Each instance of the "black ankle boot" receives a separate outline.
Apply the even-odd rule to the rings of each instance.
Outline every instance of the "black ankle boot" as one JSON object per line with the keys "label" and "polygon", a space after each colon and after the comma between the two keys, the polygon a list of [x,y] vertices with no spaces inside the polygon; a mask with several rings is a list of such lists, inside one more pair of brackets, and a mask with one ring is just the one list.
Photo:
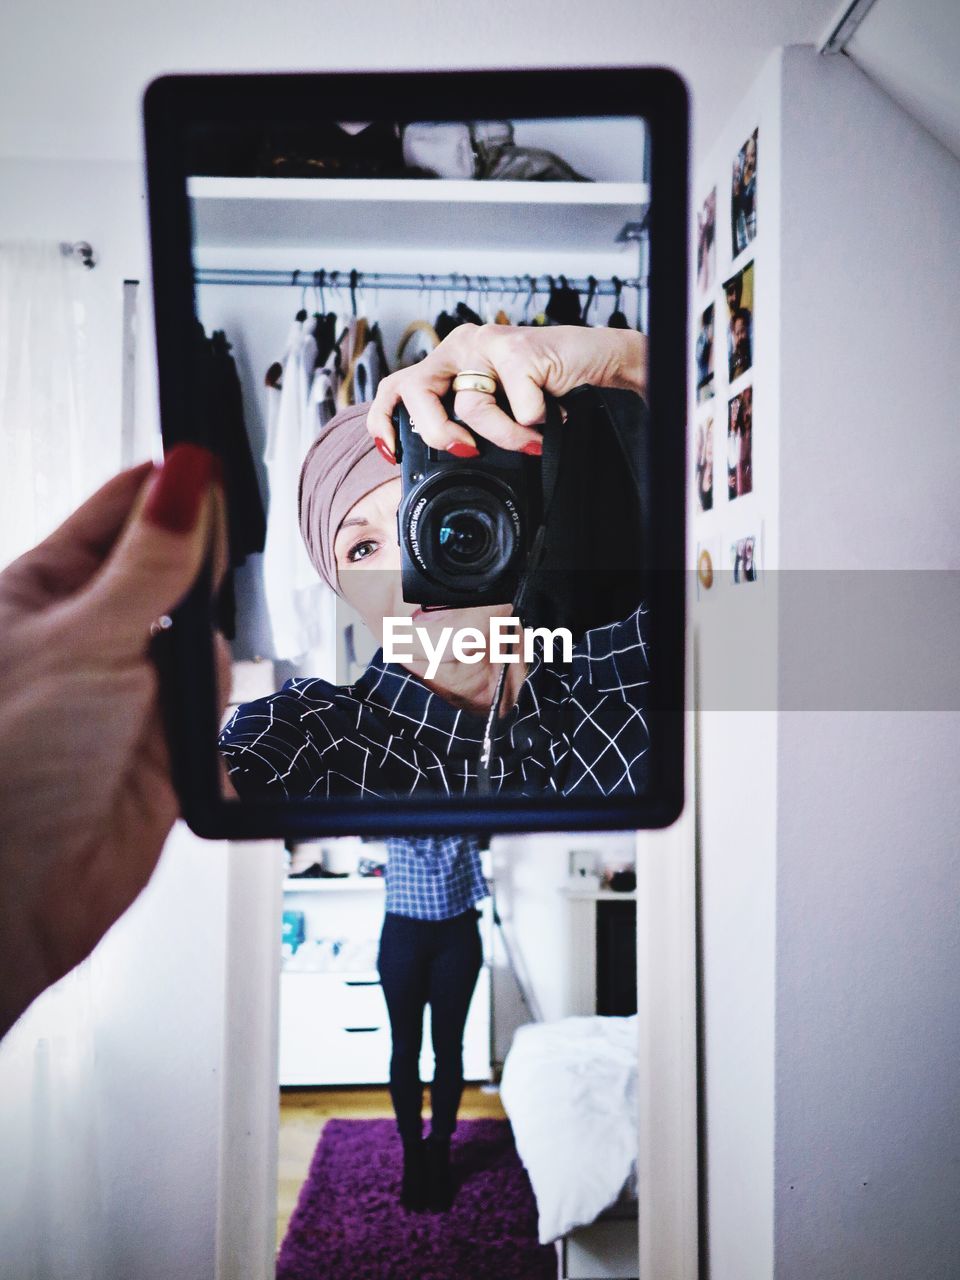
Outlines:
{"label": "black ankle boot", "polygon": [[436,1139],[431,1136],[424,1143],[426,1151],[426,1179],[427,1203],[430,1210],[436,1212],[445,1212],[450,1209],[453,1201],[453,1186],[450,1167],[450,1146],[449,1139]]}
{"label": "black ankle boot", "polygon": [[407,1210],[423,1212],[427,1207],[427,1172],[423,1140],[403,1141],[403,1171],[400,1197],[401,1203]]}

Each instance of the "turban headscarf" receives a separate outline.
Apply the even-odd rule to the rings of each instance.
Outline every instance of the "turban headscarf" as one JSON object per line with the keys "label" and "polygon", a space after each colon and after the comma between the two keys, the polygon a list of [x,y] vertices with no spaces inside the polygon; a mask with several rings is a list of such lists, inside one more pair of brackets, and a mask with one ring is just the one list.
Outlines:
{"label": "turban headscarf", "polygon": [[355,503],[385,482],[399,477],[399,469],[381,456],[365,427],[370,404],[362,403],[337,412],[308,450],[301,469],[298,500],[300,530],[310,559],[321,578],[336,592],[339,588],[334,542],[340,524]]}

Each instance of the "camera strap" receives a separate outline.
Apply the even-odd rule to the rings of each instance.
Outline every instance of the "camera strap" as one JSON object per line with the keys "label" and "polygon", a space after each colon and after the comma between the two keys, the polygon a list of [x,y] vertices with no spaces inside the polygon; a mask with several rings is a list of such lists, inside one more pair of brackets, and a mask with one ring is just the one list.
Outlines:
{"label": "camera strap", "polygon": [[[541,520],[532,542],[530,551],[512,604],[513,616],[522,618],[532,577],[542,561],[546,540],[546,531],[560,470],[560,458],[564,425],[560,413],[559,402],[548,396],[546,400],[546,415],[542,433],[543,449],[541,460],[542,493]],[[499,716],[508,664],[502,663],[485,724],[477,772],[478,793],[485,796],[491,794],[491,770],[495,727]]]}

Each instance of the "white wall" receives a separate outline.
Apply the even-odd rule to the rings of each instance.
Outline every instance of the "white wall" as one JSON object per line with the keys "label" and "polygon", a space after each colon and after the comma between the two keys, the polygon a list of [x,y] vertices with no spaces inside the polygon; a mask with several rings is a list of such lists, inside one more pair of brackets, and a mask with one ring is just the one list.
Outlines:
{"label": "white wall", "polygon": [[[274,1244],[268,1196],[256,1185],[258,1173],[272,1179],[270,1152],[277,1034],[269,1022],[269,983],[277,984],[278,868],[262,844],[232,852],[224,843],[201,841],[178,823],[148,889],[78,971],[38,1000],[0,1048],[0,1274],[70,1280],[190,1280],[215,1274],[222,1240],[247,1249],[243,1260],[224,1258],[230,1278],[265,1274]],[[77,266],[79,293],[85,308],[89,372],[87,413],[95,416],[97,438],[112,442],[90,459],[90,489],[120,468],[123,279],[139,279],[136,459],[150,455],[156,426],[151,323],[142,175],[138,164],[68,160],[0,160],[0,239],[90,240],[100,260],[92,272]],[[227,929],[242,934],[248,966],[228,969]],[[243,1219],[217,1201],[222,1190],[243,1197]],[[273,1079],[255,1096],[239,1087],[266,1071]],[[228,1159],[221,1181],[220,1155]],[[259,962],[262,980],[250,971]]]}
{"label": "white wall", "polygon": [[361,10],[307,0],[286,0],[273,8],[230,0],[168,0],[162,7],[139,0],[102,0],[94,7],[65,5],[59,0],[35,0],[29,5],[7,6],[0,50],[0,84],[10,109],[0,113],[0,155],[60,157],[67,155],[134,160],[139,148],[138,107],[142,87],[159,72],[207,70],[512,67],[646,64],[678,67],[694,86],[700,100],[697,126],[706,145],[768,53],[779,44],[816,39],[836,7],[836,0],[727,0],[721,5],[686,2],[666,7],[657,0],[521,0],[486,0],[479,33],[476,5],[428,0],[406,8],[386,0],[372,0]]}
{"label": "white wall", "polygon": [[[795,47],[773,57],[697,177],[696,202],[713,181],[728,183],[731,158],[756,124],[759,147],[753,495],[694,518],[694,539],[729,543],[729,531],[746,520],[764,523],[764,573],[759,583],[703,598],[696,608],[700,714],[699,756],[707,1247],[711,1280],[915,1278],[952,1275],[960,1248],[957,1146],[960,1129],[960,1034],[954,1008],[960,973],[956,921],[960,868],[957,837],[959,715],[923,707],[960,705],[946,672],[957,626],[933,628],[956,614],[956,583],[916,571],[957,568],[960,550],[953,500],[960,468],[953,356],[960,345],[955,246],[960,238],[960,164],[846,60]],[[751,679],[737,684],[729,675],[738,654]],[[877,665],[881,647],[895,655],[886,673]],[[728,235],[721,200],[717,230]]]}
{"label": "white wall", "polygon": [[527,1005],[519,997],[517,977],[511,972],[502,937],[495,937],[494,959],[495,1029],[495,1058],[503,1060],[517,1025],[533,1019],[551,1020],[582,1012],[575,1001],[578,985],[575,971],[583,960],[576,952],[576,905],[568,901],[563,892],[569,885],[570,850],[593,851],[599,868],[633,867],[635,858],[635,836],[629,833],[497,835],[491,843],[491,865],[498,911]]}
{"label": "white wall", "polygon": [[[777,1277],[895,1277],[899,1280],[954,1274],[960,1254],[960,1023],[955,1010],[960,981],[957,911],[960,894],[960,718],[955,688],[950,711],[882,710],[879,698],[847,713],[825,701],[780,717],[777,884],[776,1241]],[[909,572],[960,565],[960,525],[955,517],[960,445],[957,429],[956,354],[960,348],[957,253],[960,237],[960,163],[847,61],[789,49],[783,61],[783,374],[781,408],[781,563],[794,569],[861,569],[841,578],[836,596],[854,589],[888,633],[910,592],[923,612],[902,632],[904,664],[947,667],[957,650],[955,625],[929,641],[933,611],[944,596],[957,601],[956,575]],[[793,643],[784,647],[783,678],[790,682],[805,656]],[[844,643],[843,620],[819,618],[836,643]],[[870,674],[870,644],[849,658]],[[889,693],[877,678],[873,693]]]}
{"label": "white wall", "polygon": [[216,1154],[219,1148],[225,972],[226,847],[203,844],[178,825],[149,888],[79,971],[40,998],[5,1039],[0,1052],[0,1120],[4,1133],[0,1180],[0,1273],[13,1278],[41,1275],[47,1280],[124,1280],[133,1274],[146,1280],[188,1280],[215,1274],[217,1205]]}
{"label": "white wall", "polygon": [[[715,398],[697,407],[691,384],[691,420],[714,419],[714,497],[711,511],[700,513],[691,497],[690,544],[709,548],[715,567],[715,585],[693,607],[697,709],[697,787],[702,969],[702,1076],[703,1178],[709,1256],[713,1280],[769,1280],[773,1266],[774,1054],[774,928],[777,767],[777,720],[773,710],[777,651],[776,570],[778,552],[779,278],[779,59],[774,57],[723,126],[717,144],[697,170],[691,194],[695,212],[713,187],[717,187],[716,272],[712,288],[701,294],[692,265],[691,330],[707,304],[714,303]],[[753,493],[727,501],[726,455],[728,394],[724,283],[733,270],[729,209],[730,174],[734,158],[754,128],[759,128],[757,236],[735,266],[754,261],[753,371],[745,380],[753,386]],[[730,585],[730,542],[749,533],[762,539],[761,576],[758,582]]]}

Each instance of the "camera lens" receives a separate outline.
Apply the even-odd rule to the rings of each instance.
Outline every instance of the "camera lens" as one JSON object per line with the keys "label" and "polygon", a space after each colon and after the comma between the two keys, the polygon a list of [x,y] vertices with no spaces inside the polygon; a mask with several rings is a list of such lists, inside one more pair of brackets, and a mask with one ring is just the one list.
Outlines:
{"label": "camera lens", "polygon": [[488,556],[494,541],[495,533],[491,519],[487,513],[460,509],[449,513],[441,521],[438,530],[438,541],[441,555],[453,563],[469,568],[482,563]]}
{"label": "camera lens", "polygon": [[492,590],[509,570],[518,554],[522,540],[521,519],[513,493],[495,478],[482,475],[459,476],[453,483],[448,472],[432,477],[418,487],[415,501],[410,504],[402,521],[401,538],[411,558],[430,581],[447,590],[485,592]]}

